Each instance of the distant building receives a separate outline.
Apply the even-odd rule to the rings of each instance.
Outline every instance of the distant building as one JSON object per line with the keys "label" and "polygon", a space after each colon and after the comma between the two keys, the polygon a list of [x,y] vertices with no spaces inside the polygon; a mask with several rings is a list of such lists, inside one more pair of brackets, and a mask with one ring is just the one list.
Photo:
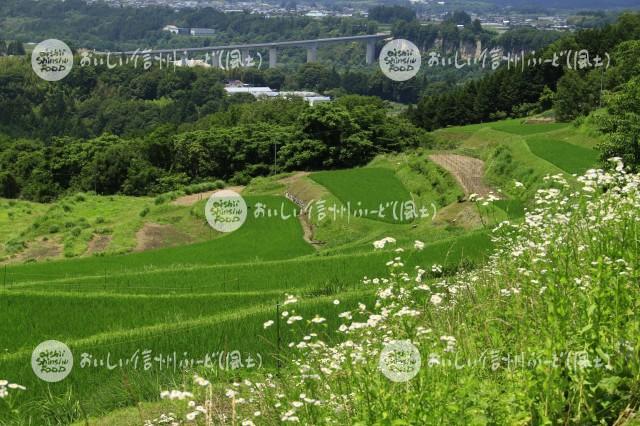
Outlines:
{"label": "distant building", "polygon": [[322,96],[314,92],[304,91],[284,91],[277,94],[282,97],[288,98],[295,97],[302,97],[306,101],[312,106],[317,103],[330,102],[331,98],[326,96]]}
{"label": "distant building", "polygon": [[161,30],[174,34],[178,34],[179,30],[179,29],[177,26],[173,25],[167,25]]}
{"label": "distant building", "polygon": [[325,13],[320,11],[314,10],[310,11],[305,14],[306,17],[319,18],[325,17],[328,15]]}
{"label": "distant building", "polygon": [[226,86],[225,91],[230,94],[248,93],[252,95],[257,98],[266,96],[273,97],[278,95],[277,91],[275,91],[268,87],[239,86]]}
{"label": "distant building", "polygon": [[256,87],[244,85],[242,82],[234,81],[225,86],[225,91],[229,94],[247,93],[252,95],[256,98],[273,97],[282,97],[286,98],[297,97],[301,97],[312,106],[318,103],[328,102],[332,101],[330,97],[319,95],[318,93],[307,91],[287,91],[279,92],[268,87]]}
{"label": "distant building", "polygon": [[226,87],[248,87],[249,85],[242,82],[243,81],[237,80],[229,80],[229,81],[226,85]]}
{"label": "distant building", "polygon": [[214,29],[204,28],[191,28],[189,33],[193,36],[209,36],[215,34],[215,30]]}
{"label": "distant building", "polygon": [[174,25],[168,25],[163,28],[163,31],[165,31],[169,32],[173,34],[181,34],[185,35],[190,33],[190,29],[188,28],[184,28],[178,27]]}
{"label": "distant building", "polygon": [[180,35],[203,36],[209,36],[215,34],[215,30],[207,28],[192,28],[178,27],[174,25],[167,25],[161,30],[168,32],[172,34]]}
{"label": "distant building", "polygon": [[190,67],[194,67],[199,66],[207,68],[211,68],[211,65],[201,59],[181,59],[173,61],[174,66],[179,67],[183,66]]}

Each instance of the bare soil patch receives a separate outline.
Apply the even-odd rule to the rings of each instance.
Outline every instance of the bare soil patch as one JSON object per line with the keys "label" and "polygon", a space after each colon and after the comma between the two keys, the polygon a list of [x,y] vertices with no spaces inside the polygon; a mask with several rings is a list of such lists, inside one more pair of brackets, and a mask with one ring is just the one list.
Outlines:
{"label": "bare soil patch", "polygon": [[484,182],[484,161],[472,157],[455,154],[434,154],[429,156],[430,159],[453,175],[456,180],[462,187],[467,197],[472,194],[477,194],[481,196],[486,196],[491,193],[498,197],[498,193]]}
{"label": "bare soil patch", "polygon": [[176,229],[173,225],[152,223],[145,223],[143,227],[136,232],[136,248],[133,250],[139,252],[154,249],[191,243],[193,239],[188,235]]}
{"label": "bare soil patch", "polygon": [[59,258],[63,252],[63,245],[59,242],[53,239],[49,239],[45,240],[41,238],[40,239],[33,241],[27,243],[27,247],[22,251],[14,255],[2,262],[0,264],[9,263],[20,263],[32,261],[40,261],[53,258]]}
{"label": "bare soil patch", "polygon": [[92,254],[104,252],[112,241],[112,235],[94,235],[88,245],[87,254],[91,255]]}
{"label": "bare soil patch", "polygon": [[462,203],[453,203],[439,210],[434,220],[434,224],[439,225],[451,225],[469,230],[476,229],[482,226],[482,220],[475,204],[470,202],[464,202]]}
{"label": "bare soil patch", "polygon": [[285,186],[285,196],[297,205],[300,209],[299,220],[303,229],[305,241],[317,248],[325,243],[314,239],[314,227],[304,210],[312,202],[320,199],[326,194],[326,190],[322,187],[309,179],[304,179],[311,173],[307,172],[298,172],[279,181]]}

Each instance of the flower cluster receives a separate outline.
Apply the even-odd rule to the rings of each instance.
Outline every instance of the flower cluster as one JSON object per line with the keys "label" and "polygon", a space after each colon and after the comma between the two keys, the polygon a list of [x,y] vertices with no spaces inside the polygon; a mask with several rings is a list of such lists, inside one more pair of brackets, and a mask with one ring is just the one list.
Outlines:
{"label": "flower cluster", "polygon": [[23,386],[18,384],[12,383],[6,380],[0,380],[0,399],[3,399],[9,396],[11,390],[21,390],[23,391],[27,389]]}

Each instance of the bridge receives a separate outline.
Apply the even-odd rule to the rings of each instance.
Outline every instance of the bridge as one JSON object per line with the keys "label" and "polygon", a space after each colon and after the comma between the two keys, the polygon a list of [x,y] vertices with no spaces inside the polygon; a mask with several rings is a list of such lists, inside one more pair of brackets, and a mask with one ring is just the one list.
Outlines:
{"label": "bridge", "polygon": [[[144,53],[145,54],[155,54],[159,55],[180,52],[183,54],[182,59],[184,61],[188,59],[190,53],[203,53],[215,51],[235,50],[239,50],[244,58],[250,49],[268,49],[269,55],[269,68],[277,67],[277,53],[279,48],[298,47],[307,49],[307,62],[315,62],[317,59],[317,51],[320,46],[332,44],[354,42],[361,42],[366,43],[366,64],[371,64],[375,62],[375,45],[377,41],[389,38],[391,33],[379,33],[369,35],[346,36],[329,38],[321,38],[317,39],[261,43],[245,44],[237,44],[191,48],[161,49],[156,50],[136,51],[110,52],[113,55],[127,56]],[[106,52],[99,52],[105,55]]]}

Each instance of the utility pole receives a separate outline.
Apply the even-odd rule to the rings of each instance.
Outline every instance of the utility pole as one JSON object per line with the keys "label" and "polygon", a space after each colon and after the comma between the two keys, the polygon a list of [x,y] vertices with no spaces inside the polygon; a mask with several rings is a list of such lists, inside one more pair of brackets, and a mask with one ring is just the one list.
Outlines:
{"label": "utility pole", "polygon": [[274,142],[274,174],[277,174],[277,142]]}
{"label": "utility pole", "polygon": [[276,357],[277,371],[278,377],[280,373],[280,365],[281,367],[280,360],[280,304],[279,301],[276,305],[276,343],[277,353]]}
{"label": "utility pole", "polygon": [[601,78],[600,98],[599,101],[599,107],[602,108],[603,94],[603,85],[604,71],[604,67],[602,67]]}

